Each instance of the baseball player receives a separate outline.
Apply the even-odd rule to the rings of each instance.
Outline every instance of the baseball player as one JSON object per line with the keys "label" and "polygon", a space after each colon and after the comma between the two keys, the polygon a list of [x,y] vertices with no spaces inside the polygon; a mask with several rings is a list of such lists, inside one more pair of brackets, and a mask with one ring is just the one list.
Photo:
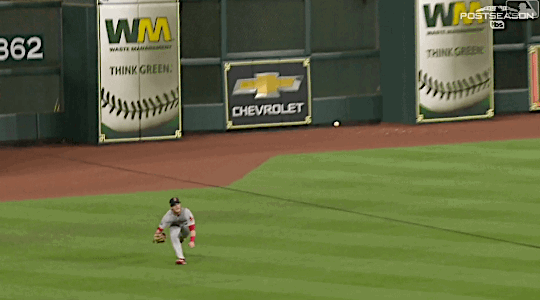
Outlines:
{"label": "baseball player", "polygon": [[181,265],[185,265],[186,261],[183,253],[182,244],[185,239],[190,235],[189,247],[194,248],[195,246],[195,239],[196,235],[195,228],[195,221],[192,212],[187,208],[182,207],[180,200],[176,197],[169,200],[171,209],[164,215],[154,235],[154,242],[159,243],[165,242],[166,236],[163,232],[163,230],[170,227],[170,236],[173,248],[177,257],[176,264]]}

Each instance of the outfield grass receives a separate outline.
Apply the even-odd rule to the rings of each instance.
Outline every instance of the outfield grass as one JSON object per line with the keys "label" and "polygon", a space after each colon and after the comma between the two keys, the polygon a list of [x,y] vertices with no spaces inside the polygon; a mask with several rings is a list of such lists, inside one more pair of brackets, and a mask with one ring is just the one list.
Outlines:
{"label": "outfield grass", "polygon": [[[0,299],[189,299],[272,300],[279,299],[537,299],[540,292],[540,241],[540,203],[539,199],[540,157],[540,140],[516,141],[283,156],[272,159],[240,181],[224,189],[215,188],[0,203]],[[197,248],[184,248],[189,265],[177,267],[170,241],[160,245],[151,244],[152,236],[173,195],[178,195],[194,213],[197,223]]]}

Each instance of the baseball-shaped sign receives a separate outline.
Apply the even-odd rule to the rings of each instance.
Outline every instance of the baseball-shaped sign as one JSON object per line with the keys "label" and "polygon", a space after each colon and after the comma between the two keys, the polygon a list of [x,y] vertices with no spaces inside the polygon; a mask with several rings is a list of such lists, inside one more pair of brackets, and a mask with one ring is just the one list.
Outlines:
{"label": "baseball-shaped sign", "polygon": [[153,96],[149,95],[140,99],[137,97],[125,97],[119,96],[126,94],[115,93],[115,89],[107,90],[106,87],[102,87],[100,95],[101,103],[101,120],[103,124],[116,131],[121,132],[132,132],[144,129],[154,128],[162,125],[172,120],[179,115],[179,93],[178,88],[167,90]]}
{"label": "baseball-shaped sign", "polygon": [[491,0],[473,1],[463,1],[459,2],[446,0],[435,1],[427,0],[419,0],[417,10],[417,101],[420,106],[437,113],[447,113],[464,109],[472,106],[490,97],[493,86],[492,51],[492,32],[489,19],[476,19],[470,13],[491,4]]}
{"label": "baseball-shaped sign", "polygon": [[99,7],[100,21],[100,109],[101,124],[119,133],[134,133],[147,129],[152,129],[163,126],[179,117],[180,113],[179,70],[177,36],[178,29],[177,22],[177,3],[147,4],[134,4],[104,4]]}

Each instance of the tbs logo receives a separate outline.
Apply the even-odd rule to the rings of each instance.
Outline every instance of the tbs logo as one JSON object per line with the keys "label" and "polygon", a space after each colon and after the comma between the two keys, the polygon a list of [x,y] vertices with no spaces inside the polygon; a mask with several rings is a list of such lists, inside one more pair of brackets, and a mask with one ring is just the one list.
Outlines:
{"label": "tbs logo", "polygon": [[504,21],[500,20],[491,20],[490,22],[490,26],[492,29],[496,29],[500,30],[505,28],[505,24]]}

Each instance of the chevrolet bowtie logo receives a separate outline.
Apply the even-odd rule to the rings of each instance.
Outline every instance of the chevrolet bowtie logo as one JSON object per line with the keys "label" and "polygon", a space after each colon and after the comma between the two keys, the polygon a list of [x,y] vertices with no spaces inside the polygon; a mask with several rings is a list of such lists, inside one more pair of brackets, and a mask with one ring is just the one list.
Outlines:
{"label": "chevrolet bowtie logo", "polygon": [[304,76],[287,76],[279,77],[279,73],[275,72],[270,72],[268,73],[261,73],[255,74],[256,78],[246,79],[240,79],[236,82],[232,95],[249,94],[256,94],[255,99],[278,98],[280,97],[280,92],[297,92],[299,89]]}

